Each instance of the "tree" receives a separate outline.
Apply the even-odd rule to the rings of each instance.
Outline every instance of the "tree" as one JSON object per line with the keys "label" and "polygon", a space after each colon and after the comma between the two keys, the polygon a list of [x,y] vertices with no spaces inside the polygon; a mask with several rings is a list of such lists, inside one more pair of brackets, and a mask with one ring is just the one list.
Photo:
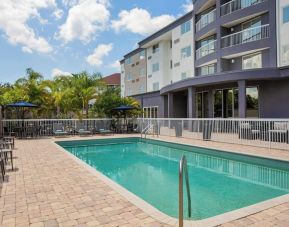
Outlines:
{"label": "tree", "polygon": [[86,115],[87,119],[89,115],[89,104],[90,100],[97,100],[105,85],[104,80],[103,82],[101,74],[97,73],[90,75],[85,71],[78,74],[73,74],[72,79],[72,85],[74,90],[73,92],[75,96],[80,98],[82,106],[82,116]]}
{"label": "tree", "polygon": [[113,111],[113,109],[122,105],[131,106],[135,107],[135,109],[134,110],[126,111],[125,113],[127,117],[133,117],[138,116],[141,112],[138,101],[136,99],[129,97],[122,98],[120,94],[120,89],[118,88],[107,88],[102,94],[96,102],[93,107],[94,112],[96,113],[98,117],[123,117],[125,116],[121,116],[122,112]]}

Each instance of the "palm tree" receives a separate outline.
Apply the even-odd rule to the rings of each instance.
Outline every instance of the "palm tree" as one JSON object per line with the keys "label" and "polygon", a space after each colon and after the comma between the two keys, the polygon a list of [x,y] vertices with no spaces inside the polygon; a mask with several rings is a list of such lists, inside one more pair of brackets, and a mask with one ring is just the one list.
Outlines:
{"label": "palm tree", "polygon": [[73,74],[72,79],[72,84],[74,91],[75,96],[80,98],[82,106],[82,115],[86,115],[87,119],[89,115],[89,104],[90,100],[97,99],[98,95],[102,92],[104,86],[104,82],[103,81],[100,73],[96,73],[91,75],[85,71],[78,74]]}

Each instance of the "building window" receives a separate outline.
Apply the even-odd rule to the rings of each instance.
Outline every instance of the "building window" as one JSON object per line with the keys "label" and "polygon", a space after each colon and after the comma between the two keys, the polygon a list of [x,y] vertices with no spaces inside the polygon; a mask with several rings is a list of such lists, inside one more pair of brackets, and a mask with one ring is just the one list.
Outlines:
{"label": "building window", "polygon": [[158,107],[154,106],[155,107],[144,107],[143,110],[143,118],[157,118],[158,116]]}
{"label": "building window", "polygon": [[251,54],[249,55],[243,56],[242,61],[242,69],[250,69],[261,68],[262,66],[262,55],[259,51],[258,53]]}
{"label": "building window", "polygon": [[159,44],[157,44],[153,45],[153,46],[152,50],[153,48],[153,53],[155,53],[159,52]]}
{"label": "building window", "polygon": [[140,85],[139,88],[139,93],[144,93],[145,92],[144,85]]}
{"label": "building window", "polygon": [[140,73],[139,71],[140,76],[145,76],[146,73],[145,68],[140,68]]}
{"label": "building window", "polygon": [[196,116],[199,118],[208,118],[209,116],[209,96],[208,92],[201,92],[196,94]]}
{"label": "building window", "polygon": [[125,59],[125,61],[126,65],[130,65],[132,62],[132,60],[130,56],[129,58]]}
{"label": "building window", "polygon": [[238,117],[238,89],[234,88],[230,88],[232,89],[226,89],[216,90],[214,94],[214,117],[217,118],[227,118]]}
{"label": "building window", "polygon": [[181,25],[181,34],[184,34],[190,31],[191,29],[191,21],[188,21],[184,23]]}
{"label": "building window", "polygon": [[183,80],[187,78],[187,74],[188,73],[184,72],[182,73],[181,74],[181,79]]}
{"label": "building window", "polygon": [[131,88],[128,88],[127,91],[127,96],[131,96],[132,94]]}
{"label": "building window", "polygon": [[181,58],[183,59],[191,56],[191,46],[187,46],[189,47],[182,48],[181,51]]}
{"label": "building window", "polygon": [[158,91],[159,89],[159,82],[155,82],[157,83],[153,83],[153,91]]}
{"label": "building window", "polygon": [[289,63],[289,44],[285,45],[282,47],[282,65],[288,65]]}
{"label": "building window", "polygon": [[215,72],[215,64],[210,64],[212,65],[207,65],[200,68],[201,69],[200,71],[200,75],[205,76],[203,75],[207,75],[214,74]]}
{"label": "building window", "polygon": [[259,116],[259,96],[258,87],[247,87],[246,90],[246,107],[247,105],[246,113],[246,117],[250,118],[258,118]]}
{"label": "building window", "polygon": [[159,71],[159,63],[156,63],[152,65],[152,71],[153,73]]}
{"label": "building window", "polygon": [[145,58],[145,50],[143,50],[139,53],[140,59],[141,60]]}
{"label": "building window", "polygon": [[289,6],[287,6],[283,8],[283,23],[288,23],[289,21]]}
{"label": "building window", "polygon": [[131,81],[132,79],[132,74],[127,74],[127,81]]}

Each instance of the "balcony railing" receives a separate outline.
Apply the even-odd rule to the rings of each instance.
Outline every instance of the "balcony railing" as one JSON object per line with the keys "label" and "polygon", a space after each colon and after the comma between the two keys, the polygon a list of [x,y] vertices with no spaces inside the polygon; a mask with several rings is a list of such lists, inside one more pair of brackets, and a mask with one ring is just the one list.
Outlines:
{"label": "balcony railing", "polygon": [[253,5],[266,1],[264,0],[233,0],[229,2],[222,5],[221,8],[221,16],[223,16],[234,12],[235,11],[252,6]]}
{"label": "balcony railing", "polygon": [[237,45],[254,41],[263,40],[261,39],[269,38],[270,35],[269,24],[265,25],[264,25],[247,29],[241,31],[233,34],[222,37],[221,44],[222,48],[230,47],[233,46]]}
{"label": "balcony railing", "polygon": [[213,41],[199,48],[196,52],[196,58],[197,60],[205,56],[215,52],[216,50],[216,41],[217,40]]}
{"label": "balcony railing", "polygon": [[216,9],[206,14],[202,15],[200,20],[196,23],[196,30],[197,32],[201,30],[201,29],[205,27],[209,24],[213,22],[216,18]]}

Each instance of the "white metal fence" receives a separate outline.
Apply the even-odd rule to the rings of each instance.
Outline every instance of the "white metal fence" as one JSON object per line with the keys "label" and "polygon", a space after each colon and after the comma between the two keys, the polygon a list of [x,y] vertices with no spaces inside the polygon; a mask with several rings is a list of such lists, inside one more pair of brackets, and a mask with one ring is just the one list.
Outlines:
{"label": "white metal fence", "polygon": [[[120,122],[115,122],[115,120],[106,118],[102,119],[85,119],[81,120],[75,119],[40,119],[18,120],[3,120],[5,134],[17,133],[19,129],[25,129],[25,135],[43,136],[50,136],[54,135],[54,130],[59,128],[59,126],[70,134],[75,134],[75,130],[82,128],[96,131],[102,129],[118,130],[118,126],[131,125],[131,132],[140,132],[149,125],[153,125],[148,132],[148,134],[177,137],[190,139],[205,140],[211,141],[254,146],[267,148],[271,148],[289,150],[289,119],[206,119],[190,119],[186,118],[182,119],[177,118],[173,119],[163,118],[146,118],[130,119]],[[127,127],[119,131],[125,133],[129,131]]]}
{"label": "white metal fence", "polygon": [[111,128],[112,119],[85,119],[81,120],[77,119],[28,119],[24,120],[16,119],[9,120],[3,120],[3,124],[4,132],[7,135],[15,134],[16,136],[25,134],[25,136],[31,136],[35,137],[40,136],[49,136],[54,135],[54,130],[61,130],[65,131],[69,134],[75,134],[76,130],[83,129],[89,130],[94,131],[92,130],[106,129],[106,130]]}
{"label": "white metal fence", "polygon": [[267,119],[269,120],[261,119],[138,119],[138,123],[143,128],[149,124],[153,124],[154,126],[150,133],[154,130],[154,134],[165,136],[170,136],[190,139],[205,140],[235,144],[248,145],[267,148],[271,148],[289,150],[289,119]]}

